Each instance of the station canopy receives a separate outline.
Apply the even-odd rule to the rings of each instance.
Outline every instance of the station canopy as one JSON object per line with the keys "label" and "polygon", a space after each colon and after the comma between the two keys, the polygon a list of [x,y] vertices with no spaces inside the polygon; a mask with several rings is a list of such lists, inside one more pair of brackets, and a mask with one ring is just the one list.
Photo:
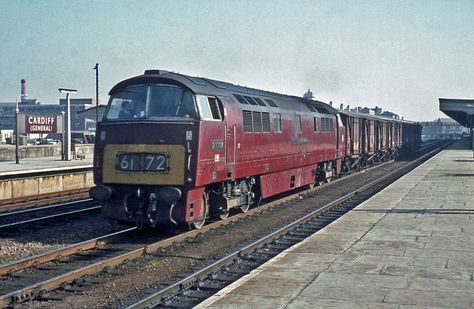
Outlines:
{"label": "station canopy", "polygon": [[439,98],[440,106],[440,110],[448,116],[456,121],[463,126],[470,128],[474,128],[474,99],[459,99]]}
{"label": "station canopy", "polygon": [[105,111],[106,106],[104,105],[100,105],[97,107],[93,107],[77,112],[77,116],[81,118],[85,118],[87,119],[94,120],[95,122],[96,116],[96,110],[98,107],[98,111],[97,112],[99,121],[102,120],[103,115]]}

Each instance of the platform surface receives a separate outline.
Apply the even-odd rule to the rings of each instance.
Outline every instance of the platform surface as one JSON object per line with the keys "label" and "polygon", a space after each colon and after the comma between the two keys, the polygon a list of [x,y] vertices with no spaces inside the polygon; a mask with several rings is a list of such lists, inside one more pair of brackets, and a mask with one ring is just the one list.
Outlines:
{"label": "platform surface", "polygon": [[20,159],[19,164],[16,164],[15,161],[0,161],[0,176],[13,175],[16,173],[20,174],[25,173],[48,170],[61,169],[73,168],[78,167],[92,167],[92,155],[88,155],[85,159],[76,159],[68,161],[62,161],[59,156]]}
{"label": "platform surface", "polygon": [[458,142],[415,169],[347,214],[302,242],[290,248],[199,305],[198,308],[472,308],[474,304],[474,165],[473,152]]}

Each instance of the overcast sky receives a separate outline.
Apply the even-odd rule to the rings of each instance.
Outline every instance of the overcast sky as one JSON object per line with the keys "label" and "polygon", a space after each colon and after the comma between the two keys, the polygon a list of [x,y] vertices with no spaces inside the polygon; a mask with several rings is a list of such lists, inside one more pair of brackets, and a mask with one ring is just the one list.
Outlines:
{"label": "overcast sky", "polygon": [[26,79],[28,96],[44,103],[57,103],[59,98],[58,87],[79,89],[78,97],[95,97],[95,62],[100,64],[100,101],[106,102],[108,90],[120,80],[137,75],[150,68],[169,70],[195,76],[202,76],[271,91],[302,96],[310,87],[317,100],[353,106],[379,106],[413,120],[432,120],[444,115],[438,111],[438,97],[474,98],[474,1],[396,0],[347,1],[256,1],[223,0],[217,1],[102,1],[0,0],[0,102],[14,101],[20,90],[20,79]]}

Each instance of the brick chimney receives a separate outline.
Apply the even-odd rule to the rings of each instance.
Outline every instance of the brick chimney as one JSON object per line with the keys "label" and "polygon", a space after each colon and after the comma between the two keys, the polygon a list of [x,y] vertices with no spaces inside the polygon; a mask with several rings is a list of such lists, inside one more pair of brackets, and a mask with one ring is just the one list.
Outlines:
{"label": "brick chimney", "polygon": [[25,79],[22,79],[21,82],[21,101],[22,101],[27,98],[26,89],[26,83]]}

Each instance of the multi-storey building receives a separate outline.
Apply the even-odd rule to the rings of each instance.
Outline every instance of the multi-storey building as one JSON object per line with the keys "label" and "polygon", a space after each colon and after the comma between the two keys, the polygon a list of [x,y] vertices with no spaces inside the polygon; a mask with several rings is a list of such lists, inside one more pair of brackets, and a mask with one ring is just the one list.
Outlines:
{"label": "multi-storey building", "polygon": [[[92,131],[95,127],[95,121],[92,119],[88,119],[84,118],[78,114],[80,112],[91,107],[95,106],[95,99],[87,98],[71,98],[71,132],[77,134],[81,134]],[[40,103],[35,99],[22,99],[18,104],[19,113],[23,114],[38,115],[61,115],[66,109],[66,99],[60,99],[58,104],[51,103],[47,104]],[[15,125],[15,116],[16,102],[0,102],[0,130],[13,130]]]}
{"label": "multi-storey building", "polygon": [[449,118],[438,118],[437,120],[426,122],[421,122],[422,126],[422,137],[424,140],[433,139],[459,138],[463,136],[469,135],[469,129],[462,126],[454,120]]}

